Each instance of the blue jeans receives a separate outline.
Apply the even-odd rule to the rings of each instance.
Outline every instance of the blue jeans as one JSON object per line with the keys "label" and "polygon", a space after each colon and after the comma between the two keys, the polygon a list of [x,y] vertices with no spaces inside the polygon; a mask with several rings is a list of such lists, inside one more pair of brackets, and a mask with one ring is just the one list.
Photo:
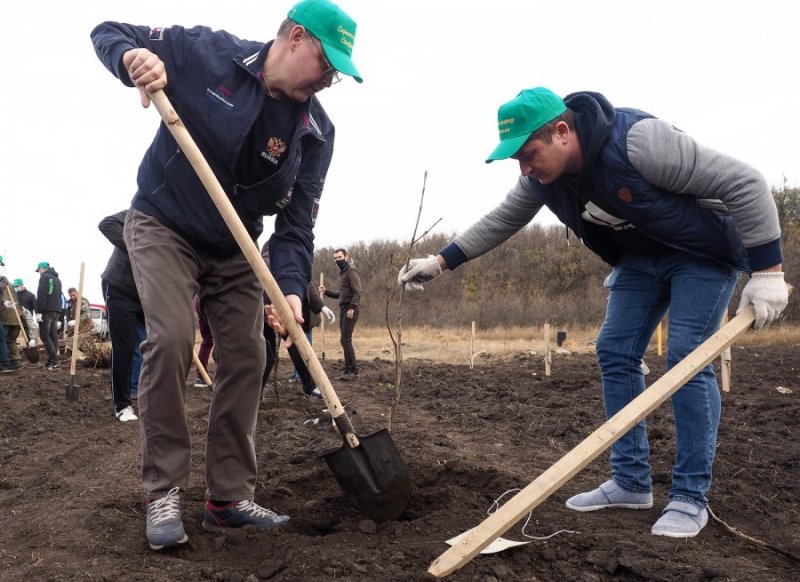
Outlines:
{"label": "blue jeans", "polygon": [[[623,256],[605,283],[610,292],[606,316],[596,346],[602,377],[606,417],[610,418],[644,391],[645,383],[640,364],[650,340],[660,321],[668,310],[667,367],[671,368],[717,331],[735,288],[738,275],[732,268],[675,250],[644,256],[628,253]],[[676,433],[676,456],[669,499],[706,507],[708,502],[706,495],[710,488],[720,413],[720,395],[712,364],[709,364],[672,396]],[[652,490],[646,423],[643,419],[611,447],[612,478],[624,489],[639,492]]]}
{"label": "blue jeans", "polygon": [[137,322],[136,329],[136,344],[132,361],[130,389],[131,398],[138,397],[138,388],[141,365],[143,358],[140,347],[141,343],[146,339],[146,328],[143,322]]}

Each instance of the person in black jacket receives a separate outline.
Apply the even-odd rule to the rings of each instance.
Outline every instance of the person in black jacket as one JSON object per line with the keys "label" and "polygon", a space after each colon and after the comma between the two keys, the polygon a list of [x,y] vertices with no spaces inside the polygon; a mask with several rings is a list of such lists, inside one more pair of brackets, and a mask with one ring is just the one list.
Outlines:
{"label": "person in black jacket", "polygon": [[362,291],[360,276],[349,260],[345,249],[339,248],[334,251],[334,259],[340,271],[340,288],[339,292],[328,290],[323,286],[318,287],[321,295],[340,299],[340,343],[343,349],[344,359],[344,372],[336,379],[344,381],[352,381],[359,377],[358,366],[352,340],[352,335],[359,316],[359,303],[361,299]]}
{"label": "person in black jacket", "polygon": [[[188,489],[191,460],[190,436],[185,417],[184,393],[195,335],[193,296],[199,295],[214,334],[218,357],[206,438],[206,499],[202,527],[213,532],[248,525],[267,530],[289,520],[254,503],[257,468],[254,441],[264,362],[262,290],[242,251],[188,160],[170,132],[161,125],[139,167],[136,192],[125,224],[124,237],[147,323],[140,382],[139,412],[142,437],[142,479],[148,498],[145,535],[154,551],[186,542],[178,492]],[[356,29],[355,21],[329,0],[302,0],[290,10],[271,43],[243,40],[227,32],[202,26],[157,28],[104,21],[90,33],[96,54],[106,68],[126,86],[137,88],[142,105],[148,107],[151,93],[163,90],[214,173],[253,241],[263,233],[263,215],[275,215],[274,231],[269,240],[273,273],[298,322],[311,271],[315,218],[334,146],[334,127],[315,94],[338,82],[340,73],[362,80],[351,58]]]}
{"label": "person in black jacket", "polygon": [[105,269],[101,275],[101,286],[108,313],[109,334],[112,346],[111,361],[111,392],[115,415],[122,423],[138,419],[132,407],[131,390],[132,386],[134,361],[138,343],[138,338],[143,336],[145,323],[143,310],[135,284],[123,236],[124,221],[127,214],[127,209],[104,218],[98,225],[100,232],[111,242],[114,247]]}
{"label": "person in black jacket", "polygon": [[58,322],[62,315],[63,300],[62,285],[57,272],[46,262],[39,262],[35,271],[40,274],[37,296],[36,307],[37,319],[42,323],[41,330],[41,337],[48,354],[48,359],[44,366],[47,370],[53,370],[59,368],[58,351]]}
{"label": "person in black jacket", "polygon": [[13,286],[17,296],[17,300],[20,305],[28,310],[31,314],[35,314],[36,306],[36,295],[31,292],[24,284],[24,281],[20,278],[18,278],[13,281]]}
{"label": "person in black jacket", "polygon": [[[278,352],[278,335],[284,335],[287,331],[280,325],[278,332],[269,325],[268,318],[271,309],[271,300],[265,291],[263,295],[264,307],[264,322],[263,333],[266,344],[266,363],[262,379],[262,400],[263,398],[264,390],[277,360]],[[324,315],[332,323],[335,319],[333,312],[325,306],[323,300],[310,283],[307,293],[302,302],[302,314],[303,320],[301,327],[310,343],[311,330],[314,326],[313,317],[320,318]],[[322,396],[296,345],[292,343],[287,349],[288,353],[300,380],[304,395],[321,400]],[[270,267],[269,244],[265,243],[261,250],[261,254],[268,268]]]}

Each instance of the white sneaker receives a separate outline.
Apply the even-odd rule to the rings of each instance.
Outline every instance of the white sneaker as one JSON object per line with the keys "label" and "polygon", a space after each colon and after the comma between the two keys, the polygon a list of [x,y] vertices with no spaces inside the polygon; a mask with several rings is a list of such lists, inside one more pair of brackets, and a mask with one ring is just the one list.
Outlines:
{"label": "white sneaker", "polygon": [[130,421],[137,420],[138,417],[136,416],[132,407],[129,406],[120,411],[116,412],[116,417],[122,422],[126,422]]}

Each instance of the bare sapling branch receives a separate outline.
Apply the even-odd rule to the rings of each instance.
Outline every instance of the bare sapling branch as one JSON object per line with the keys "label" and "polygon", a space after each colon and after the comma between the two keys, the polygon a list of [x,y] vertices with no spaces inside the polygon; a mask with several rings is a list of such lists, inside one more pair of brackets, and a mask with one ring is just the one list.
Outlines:
{"label": "bare sapling branch", "polygon": [[[396,319],[396,339],[391,324],[389,310],[391,300],[394,295],[393,291],[387,292],[386,303],[386,322],[390,337],[393,344],[395,363],[395,380],[392,395],[392,400],[387,428],[391,432],[395,414],[402,392],[403,361],[402,348],[402,304],[406,286],[401,285],[398,296]],[[436,220],[421,236],[417,237],[423,206],[427,180],[427,169],[423,177],[423,182],[417,216],[414,229],[405,258],[406,271],[410,264],[411,257],[415,244],[426,236],[441,219]],[[394,290],[394,275],[396,271],[392,264],[392,257],[390,257],[390,269],[392,273],[389,290]]]}

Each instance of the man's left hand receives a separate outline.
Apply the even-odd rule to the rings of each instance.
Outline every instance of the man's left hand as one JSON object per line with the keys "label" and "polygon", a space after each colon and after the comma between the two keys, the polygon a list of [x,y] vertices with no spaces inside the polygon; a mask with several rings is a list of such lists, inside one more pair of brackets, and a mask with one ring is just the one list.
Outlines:
{"label": "man's left hand", "polygon": [[[267,306],[267,312],[268,325],[277,333],[286,340],[286,348],[290,347],[293,343],[288,334],[288,327],[282,323],[277,309],[271,304]],[[295,321],[299,324],[305,323],[302,314],[302,300],[298,295],[290,294],[285,296],[294,316]]]}
{"label": "man's left hand", "polygon": [[755,318],[753,329],[759,329],[777,319],[788,304],[788,290],[785,283],[783,272],[754,272],[742,291],[740,303],[736,313],[739,313],[752,303],[755,310]]}

